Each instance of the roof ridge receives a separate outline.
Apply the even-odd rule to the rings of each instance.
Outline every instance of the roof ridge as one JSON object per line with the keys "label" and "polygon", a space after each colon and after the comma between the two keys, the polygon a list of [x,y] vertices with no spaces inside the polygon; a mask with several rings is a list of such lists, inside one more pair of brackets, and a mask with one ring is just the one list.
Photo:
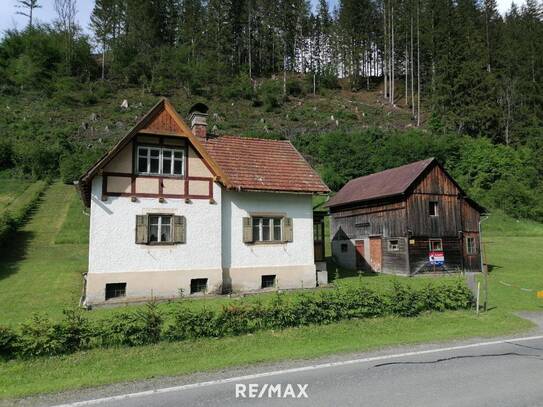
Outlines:
{"label": "roof ridge", "polygon": [[247,140],[257,140],[262,141],[279,142],[283,143],[286,142],[290,142],[289,140],[275,139],[261,138],[257,137],[245,136],[230,134],[223,134],[219,135],[211,135],[216,137],[213,138],[229,137]]}
{"label": "roof ridge", "polygon": [[348,183],[354,181],[364,178],[377,175],[396,170],[411,166],[414,166],[421,163],[426,162],[426,166],[436,160],[434,157],[432,157],[427,159],[415,161],[410,163],[404,164],[400,166],[384,169],[384,170],[369,174],[354,178],[348,181]]}

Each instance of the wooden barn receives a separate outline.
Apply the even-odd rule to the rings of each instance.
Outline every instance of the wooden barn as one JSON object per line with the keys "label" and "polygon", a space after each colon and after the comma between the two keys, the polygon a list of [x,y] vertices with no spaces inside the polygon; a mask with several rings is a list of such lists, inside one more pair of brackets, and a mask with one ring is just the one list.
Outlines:
{"label": "wooden barn", "polygon": [[392,274],[411,275],[423,272],[452,271],[481,271],[480,217],[484,209],[466,195],[455,181],[436,160],[432,158],[351,180],[333,197],[326,204],[331,216],[331,227],[332,253],[338,263],[347,269],[368,270]]}

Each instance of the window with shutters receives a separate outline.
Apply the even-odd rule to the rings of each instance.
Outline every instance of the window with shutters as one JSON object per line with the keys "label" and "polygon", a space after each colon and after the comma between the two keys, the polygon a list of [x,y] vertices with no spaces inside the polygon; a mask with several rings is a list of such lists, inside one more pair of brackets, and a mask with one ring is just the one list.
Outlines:
{"label": "window with shutters", "polygon": [[158,147],[142,146],[138,146],[137,151],[137,173],[144,175],[154,175],[177,176],[183,176],[184,150],[182,149],[164,148]]}
{"label": "window with shutters", "polygon": [[292,242],[293,238],[293,234],[292,219],[279,215],[275,216],[254,215],[250,217],[243,218],[243,241],[246,243],[279,243]]}
{"label": "window with shutters", "polygon": [[184,216],[176,216],[169,214],[149,214],[145,215],[138,215],[136,218],[136,244],[165,245],[170,244],[185,243],[186,239],[186,220]]}

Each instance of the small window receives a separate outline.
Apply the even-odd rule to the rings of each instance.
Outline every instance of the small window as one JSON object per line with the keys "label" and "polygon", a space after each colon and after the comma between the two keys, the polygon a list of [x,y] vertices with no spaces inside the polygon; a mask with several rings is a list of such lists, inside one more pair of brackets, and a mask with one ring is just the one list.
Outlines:
{"label": "small window", "polygon": [[342,243],[340,247],[341,248],[341,252],[344,253],[348,252],[348,245],[346,243]]}
{"label": "small window", "polygon": [[206,293],[207,291],[207,285],[208,279],[204,278],[200,278],[202,279],[191,279],[191,294],[200,293]]}
{"label": "small window", "polygon": [[152,244],[166,243],[170,243],[173,241],[172,236],[172,215],[149,215],[149,242]]}
{"label": "small window", "polygon": [[438,202],[436,201],[430,201],[429,204],[429,215],[432,216],[438,216]]}
{"label": "small window", "polygon": [[263,275],[262,277],[261,288],[270,288],[275,287],[276,275]]}
{"label": "small window", "polygon": [[108,283],[107,285],[106,283],[105,294],[105,299],[106,301],[112,298],[126,297],[126,283]]}
{"label": "small window", "polygon": [[389,240],[388,243],[388,251],[395,252],[399,251],[399,240],[395,239],[393,240]]}
{"label": "small window", "polygon": [[434,239],[429,241],[430,249],[431,252],[439,252],[443,251],[442,239]]}
{"label": "small window", "polygon": [[180,149],[162,148],[155,147],[139,146],[137,150],[137,171],[139,174],[150,175],[176,175],[178,176],[183,175],[183,171],[184,151]]}
{"label": "small window", "polygon": [[252,217],[253,236],[253,240],[256,242],[282,241],[282,217]]}
{"label": "small window", "polygon": [[477,254],[477,251],[475,239],[474,237],[467,237],[466,240],[466,249],[467,255],[473,255]]}

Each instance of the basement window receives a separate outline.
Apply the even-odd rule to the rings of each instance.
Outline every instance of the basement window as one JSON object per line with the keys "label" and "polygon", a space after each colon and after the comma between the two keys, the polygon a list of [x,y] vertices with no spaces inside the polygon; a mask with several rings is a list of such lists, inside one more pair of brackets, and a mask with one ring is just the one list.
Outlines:
{"label": "basement window", "polygon": [[105,289],[105,299],[106,301],[113,298],[125,297],[126,295],[126,283],[107,283]]}
{"label": "basement window", "polygon": [[429,204],[429,215],[432,216],[438,216],[438,202],[436,201],[430,201]]}
{"label": "basement window", "polygon": [[262,278],[261,284],[261,288],[271,288],[275,287],[276,277],[276,275],[263,275]]}
{"label": "basement window", "polygon": [[392,252],[396,252],[399,251],[399,241],[398,239],[388,240],[388,251]]}
{"label": "basement window", "polygon": [[201,278],[199,279],[191,279],[191,294],[200,293],[206,293],[207,291],[207,285],[208,279],[206,278]]}

